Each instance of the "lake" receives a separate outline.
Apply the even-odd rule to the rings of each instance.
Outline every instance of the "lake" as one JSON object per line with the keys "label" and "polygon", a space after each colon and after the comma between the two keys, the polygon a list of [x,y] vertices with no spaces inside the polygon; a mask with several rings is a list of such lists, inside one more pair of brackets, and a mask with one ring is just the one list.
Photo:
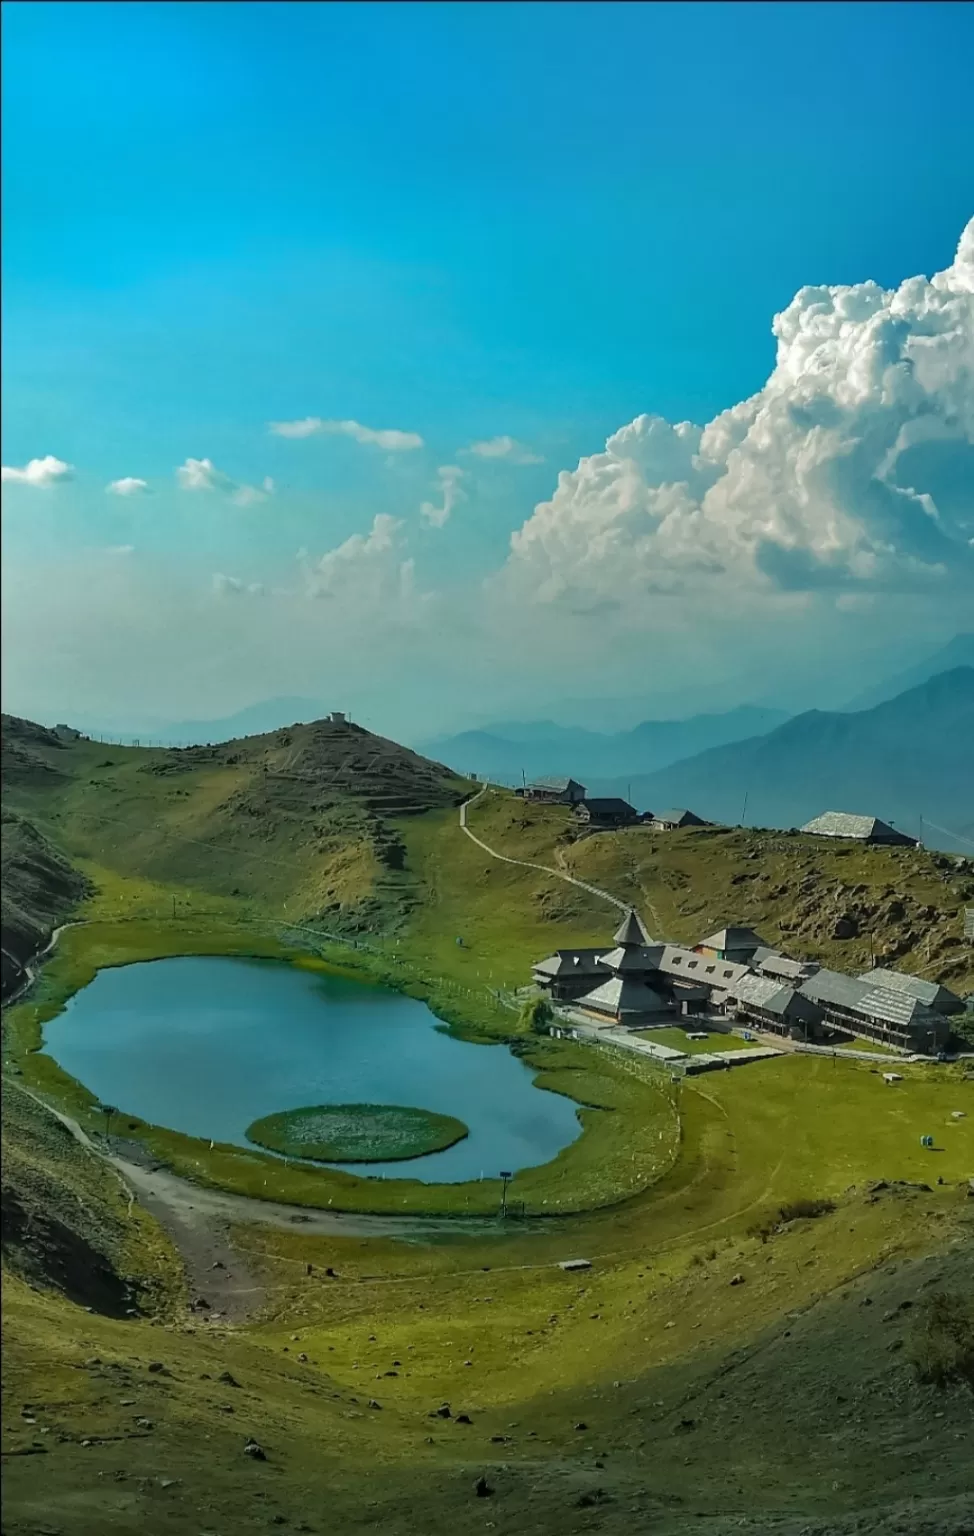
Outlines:
{"label": "lake", "polygon": [[105,969],[70,999],[64,1012],[44,1026],[45,1051],[100,1099],[133,1117],[189,1135],[249,1147],[244,1131],[256,1118],[277,1111],[315,1104],[365,1102],[414,1106],[457,1116],[469,1126],[469,1136],[449,1149],[405,1162],[347,1165],[350,1172],[454,1183],[546,1163],[581,1133],[573,1100],[533,1087],[533,1073],[504,1046],[485,1046],[456,1040],[435,1027],[438,1021],[423,1003],[386,989],[273,961],[191,957]]}

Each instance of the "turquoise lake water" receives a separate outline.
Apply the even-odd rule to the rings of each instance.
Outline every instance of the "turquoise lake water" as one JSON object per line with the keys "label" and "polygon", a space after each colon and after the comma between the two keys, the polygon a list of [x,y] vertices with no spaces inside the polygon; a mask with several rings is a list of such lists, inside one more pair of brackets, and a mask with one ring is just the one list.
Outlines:
{"label": "turquoise lake water", "polygon": [[270,961],[194,957],[170,959],[103,970],[70,1000],[64,1012],[44,1026],[45,1050],[95,1095],[128,1115],[190,1135],[249,1147],[244,1131],[256,1118],[277,1111],[313,1104],[367,1102],[415,1106],[456,1116],[469,1126],[469,1136],[449,1149],[405,1162],[347,1165],[352,1172],[451,1183],[546,1163],[580,1134],[574,1102],[533,1086],[533,1073],[503,1046],[483,1046],[453,1039],[436,1028],[437,1020],[423,1003],[391,991]]}

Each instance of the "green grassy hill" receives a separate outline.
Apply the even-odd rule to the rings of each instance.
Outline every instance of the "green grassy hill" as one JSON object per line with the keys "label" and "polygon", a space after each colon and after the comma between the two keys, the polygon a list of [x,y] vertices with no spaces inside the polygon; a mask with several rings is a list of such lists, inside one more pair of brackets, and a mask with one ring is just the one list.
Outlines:
{"label": "green grassy hill", "polygon": [[[603,941],[618,919],[609,903],[558,878],[560,869],[636,904],[655,934],[691,940],[730,920],[753,923],[768,940],[853,972],[878,953],[965,990],[974,979],[958,916],[972,885],[970,868],[922,851],[848,849],[810,839],[730,828],[657,835],[644,828],[580,838],[569,813],[492,790],[468,810],[470,830],[499,852],[555,872],[495,861],[459,830],[457,806],[474,788],[445,769],[357,729],[324,723],[189,751],[108,748],[5,720],[4,771],[16,913],[30,909],[34,948],[58,921],[75,918],[28,996],[6,1012],[4,1084],[5,1533],[75,1536],[300,1530],[580,1532],[733,1532],[960,1536],[974,1517],[974,1495],[961,1443],[969,1425],[972,1342],[971,1117],[953,1118],[971,1093],[963,1067],[909,1066],[894,1093],[868,1064],[792,1056],[672,1086],[663,1073],[572,1042],[520,1038],[517,1017],[490,994],[525,982],[531,962],[555,947]],[[583,1135],[548,1167],[522,1171],[513,1187],[536,1221],[369,1240],[239,1222],[226,1263],[242,1267],[251,1317],[233,1326],[188,1310],[189,1284],[214,1285],[210,1251],[198,1258],[199,1212],[161,1229],[104,1161],[104,1128],[88,1094],[35,1049],[43,1022],[101,966],[180,953],[259,954],[347,968],[410,990],[473,1039],[512,1040],[548,1086],[582,1103]],[[301,1169],[130,1123],[129,1153],[212,1186],[312,1207],[483,1214],[497,1210],[496,1185],[430,1186]],[[29,1093],[75,1114],[95,1146],[87,1152]],[[859,938],[833,938],[837,915],[855,916]],[[585,1256],[593,1269],[566,1275],[558,1261]],[[248,1435],[260,1441],[266,1461],[244,1455]],[[936,1132],[936,1156],[920,1147],[920,1132]]]}

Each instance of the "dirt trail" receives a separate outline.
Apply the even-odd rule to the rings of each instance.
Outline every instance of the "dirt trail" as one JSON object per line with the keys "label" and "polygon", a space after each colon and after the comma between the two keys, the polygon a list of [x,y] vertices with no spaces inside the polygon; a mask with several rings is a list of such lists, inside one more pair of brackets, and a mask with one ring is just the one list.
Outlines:
{"label": "dirt trail", "polygon": [[201,1321],[243,1321],[262,1307],[265,1291],[230,1238],[232,1226],[257,1225],[299,1231],[314,1236],[395,1238],[406,1242],[461,1232],[497,1233],[497,1223],[487,1218],[431,1218],[372,1215],[302,1207],[201,1187],[161,1166],[144,1162],[145,1150],[140,1143],[116,1143],[114,1150],[104,1148],[76,1121],[18,1083],[17,1088],[61,1124],[88,1153],[101,1159],[113,1169],[127,1195],[130,1213],[136,1202],[159,1222],[176,1247],[184,1263],[192,1299],[204,1299],[209,1307],[197,1309]]}
{"label": "dirt trail", "polygon": [[489,792],[489,785],[485,784],[479,792],[461,805],[459,811],[459,825],[461,830],[479,847],[496,860],[509,864],[536,870],[551,875],[587,892],[625,912],[630,910],[629,904],[620,900],[604,890],[567,874],[563,869],[554,868],[504,855],[492,848],[475,835],[469,828],[466,821],[467,809]]}

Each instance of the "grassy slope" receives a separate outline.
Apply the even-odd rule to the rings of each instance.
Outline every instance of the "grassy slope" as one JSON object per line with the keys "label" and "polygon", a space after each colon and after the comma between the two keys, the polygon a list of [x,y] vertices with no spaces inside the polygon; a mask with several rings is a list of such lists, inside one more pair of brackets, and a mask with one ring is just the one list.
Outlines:
{"label": "grassy slope", "polygon": [[[332,1241],[253,1229],[237,1236],[266,1274],[270,1303],[265,1324],[236,1333],[149,1333],[147,1323],[109,1321],[9,1282],[6,1391],[14,1429],[3,1448],[13,1451],[36,1436],[18,1415],[23,1402],[36,1403],[39,1425],[55,1425],[41,1479],[34,1457],[9,1459],[6,1530],[27,1536],[42,1515],[74,1533],[206,1529],[262,1530],[276,1511],[319,1530],[322,1501],[342,1529],[367,1521],[392,1531],[450,1531],[481,1521],[471,1483],[485,1466],[498,1492],[490,1516],[512,1531],[631,1529],[633,1510],[674,1532],[694,1510],[693,1529],[721,1530],[742,1511],[843,1512],[915,1495],[953,1497],[970,1483],[952,1448],[967,1408],[955,1392],[935,1399],[915,1388],[891,1343],[880,1296],[898,1281],[881,1277],[866,1328],[856,1288],[793,1322],[794,1313],[883,1262],[970,1239],[963,1185],[974,1156],[970,1124],[950,1118],[969,1086],[948,1069],[916,1069],[893,1091],[867,1066],[793,1057],[683,1085],[681,1155],[669,1172],[658,1160],[668,1107],[652,1083],[587,1049],[540,1044],[549,1086],[620,1095],[619,1110],[575,1144],[601,1153],[523,1176],[524,1198],[576,1210],[605,1196],[605,1172],[642,1190],[650,1170],[660,1181],[622,1206],[572,1217],[548,1231],[416,1245]],[[55,790],[19,785],[18,800],[94,877],[93,926],[69,932],[30,1004],[13,1012],[15,1043],[98,965],[168,953],[288,953],[266,921],[302,890],[306,913],[320,910],[321,866],[341,852],[308,852],[299,812],[273,811],[265,860],[226,810],[228,764],[203,763],[178,781],[190,794],[170,798],[164,774],[133,777],[148,755],[72,747],[85,769]],[[369,921],[382,955],[354,959],[431,997],[444,1014],[481,1036],[510,1034],[514,1018],[488,1001],[485,987],[521,984],[531,960],[559,945],[603,940],[614,916],[599,900],[539,873],[493,863],[460,832],[446,807],[390,825],[359,805],[372,849],[400,842],[403,868],[353,860],[337,923]],[[854,854],[750,833],[654,840],[642,830],[570,844],[568,815],[495,796],[470,813],[477,833],[505,852],[569,866],[639,904],[656,930],[691,939],[731,918],[755,921],[772,942],[778,907],[793,921],[806,877],[905,888],[903,854]],[[792,1226],[766,1245],[750,1232],[796,1196],[839,1198],[835,1214]],[[947,938],[957,897],[933,863],[909,877]],[[946,1179],[928,1195],[862,1193],[870,1178],[928,1180]],[[122,759],[115,792],[90,784],[93,752]],[[442,1396],[472,1411],[469,1429],[426,1417]],[[590,1276],[566,1276],[550,1265],[580,1253],[596,1260]],[[809,936],[823,957],[850,969],[849,947]],[[705,1425],[705,1455],[677,1427],[688,1411]],[[266,1467],[241,1456],[247,1432],[267,1443]],[[909,1451],[924,1439],[934,1409],[946,1416],[919,1463]],[[836,1408],[836,1369],[851,1371],[850,1410]],[[784,898],[737,876],[753,870],[787,886]],[[158,1137],[175,1166],[191,1172],[192,1151]],[[96,821],[92,804],[107,793],[126,814]],[[306,1262],[339,1270],[335,1284],[303,1279]],[[803,1392],[783,1406],[780,1385],[800,1367]],[[62,1092],[45,1057],[31,1056],[29,1069]],[[245,1188],[239,1159],[211,1174]],[[584,1510],[577,1499],[598,1486],[612,1499]],[[130,1440],[135,1414],[149,1415],[156,1428]],[[92,1434],[127,1438],[83,1450],[78,1441]],[[171,1365],[171,1378],[144,1374],[152,1357]],[[244,1384],[238,1391],[215,1383],[226,1367]],[[142,783],[150,782],[154,822],[140,803]],[[921,1150],[920,1132],[933,1131],[942,1150]],[[951,1531],[946,1505],[928,1529]],[[915,1508],[904,1531],[924,1529]]]}

